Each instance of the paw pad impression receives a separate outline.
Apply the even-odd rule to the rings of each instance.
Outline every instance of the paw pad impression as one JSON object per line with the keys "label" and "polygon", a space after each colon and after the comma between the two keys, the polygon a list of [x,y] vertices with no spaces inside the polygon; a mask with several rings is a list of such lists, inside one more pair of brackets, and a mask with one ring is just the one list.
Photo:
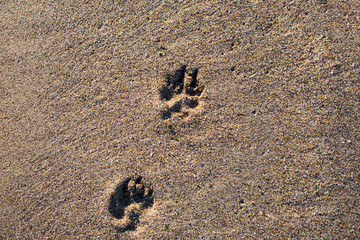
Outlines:
{"label": "paw pad impression", "polygon": [[200,86],[197,79],[199,68],[194,68],[187,70],[186,65],[182,65],[179,69],[176,70],[174,74],[167,74],[165,84],[161,86],[159,91],[161,100],[166,101],[167,105],[166,109],[160,112],[163,119],[169,119],[175,114],[182,116],[187,116],[190,109],[195,109],[199,104],[199,97],[202,93],[204,88]]}
{"label": "paw pad impression", "polygon": [[112,217],[114,218],[112,222],[115,228],[121,231],[131,230],[135,230],[136,226],[139,222],[139,218],[143,211],[147,208],[151,207],[154,201],[153,196],[153,190],[147,186],[145,184],[141,176],[134,178],[128,178],[119,184],[111,196],[108,208],[108,210]]}

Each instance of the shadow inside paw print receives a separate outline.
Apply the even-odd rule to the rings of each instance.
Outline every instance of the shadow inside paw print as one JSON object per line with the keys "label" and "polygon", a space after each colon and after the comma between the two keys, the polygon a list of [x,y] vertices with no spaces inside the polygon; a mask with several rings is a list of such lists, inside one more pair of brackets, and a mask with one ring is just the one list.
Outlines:
{"label": "shadow inside paw print", "polygon": [[118,230],[122,232],[128,230],[135,230],[141,214],[143,210],[147,208],[152,206],[154,201],[152,196],[153,190],[146,186],[143,181],[141,176],[134,178],[128,178],[117,186],[113,194],[111,195],[108,210],[111,216],[115,218],[114,225]]}
{"label": "shadow inside paw print", "polygon": [[166,84],[161,87],[160,91],[160,95],[161,99],[170,100],[173,96],[174,92],[175,94],[179,94],[183,91],[184,85],[184,81],[186,69],[186,65],[182,65],[173,75],[169,74],[166,75]]}
{"label": "shadow inside paw print", "polygon": [[187,86],[186,87],[186,94],[190,95],[191,96],[200,96],[203,90],[203,88],[198,85],[197,75],[198,75],[199,68],[193,68],[189,74],[190,78],[190,80]]}
{"label": "shadow inside paw print", "polygon": [[166,80],[164,85],[162,85],[159,91],[161,99],[167,102],[167,106],[165,110],[161,111],[161,117],[164,119],[170,119],[173,113],[178,113],[182,116],[188,116],[188,109],[192,109],[196,108],[199,104],[199,97],[202,93],[204,88],[200,86],[197,79],[198,75],[199,68],[194,68],[187,70],[186,65],[182,65],[179,69],[176,70],[174,74],[170,74],[166,75]]}

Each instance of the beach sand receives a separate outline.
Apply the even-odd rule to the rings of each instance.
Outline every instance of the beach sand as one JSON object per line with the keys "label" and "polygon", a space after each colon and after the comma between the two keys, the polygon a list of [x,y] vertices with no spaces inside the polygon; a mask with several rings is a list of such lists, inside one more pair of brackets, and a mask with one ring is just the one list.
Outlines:
{"label": "beach sand", "polygon": [[360,236],[359,185],[360,14],[360,4],[357,0],[231,1],[109,1],[0,1],[0,164],[1,168],[0,239],[356,239]]}

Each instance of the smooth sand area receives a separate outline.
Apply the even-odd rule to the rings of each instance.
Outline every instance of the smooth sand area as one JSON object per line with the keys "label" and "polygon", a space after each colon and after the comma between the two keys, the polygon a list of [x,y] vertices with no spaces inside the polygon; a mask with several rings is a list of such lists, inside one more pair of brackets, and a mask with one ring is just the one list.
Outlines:
{"label": "smooth sand area", "polygon": [[356,239],[360,237],[359,174],[360,124],[360,3],[356,0],[305,0],[283,1],[268,0],[210,1],[164,1],[86,0],[62,1],[35,0],[23,1],[0,1],[0,239]]}

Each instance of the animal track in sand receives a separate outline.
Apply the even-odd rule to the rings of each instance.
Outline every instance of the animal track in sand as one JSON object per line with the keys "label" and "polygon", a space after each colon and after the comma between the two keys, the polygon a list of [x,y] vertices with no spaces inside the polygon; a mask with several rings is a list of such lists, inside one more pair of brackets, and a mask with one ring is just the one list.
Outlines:
{"label": "animal track in sand", "polygon": [[198,107],[199,103],[199,98],[205,88],[199,84],[197,79],[198,75],[199,68],[194,68],[187,70],[186,65],[182,65],[179,69],[176,70],[174,74],[167,74],[165,84],[161,86],[159,91],[161,100],[163,100],[166,102],[166,106],[165,110],[161,111],[161,116],[163,120],[171,118],[175,114],[179,115],[183,117],[189,115],[190,109],[194,109]]}
{"label": "animal track in sand", "polygon": [[112,217],[112,224],[118,231],[123,232],[128,230],[132,231],[136,229],[136,225],[140,222],[139,221],[140,216],[144,210],[152,206],[154,202],[153,196],[153,190],[145,184],[141,176],[134,178],[128,178],[119,184],[111,196],[110,201],[108,206],[108,210]]}

